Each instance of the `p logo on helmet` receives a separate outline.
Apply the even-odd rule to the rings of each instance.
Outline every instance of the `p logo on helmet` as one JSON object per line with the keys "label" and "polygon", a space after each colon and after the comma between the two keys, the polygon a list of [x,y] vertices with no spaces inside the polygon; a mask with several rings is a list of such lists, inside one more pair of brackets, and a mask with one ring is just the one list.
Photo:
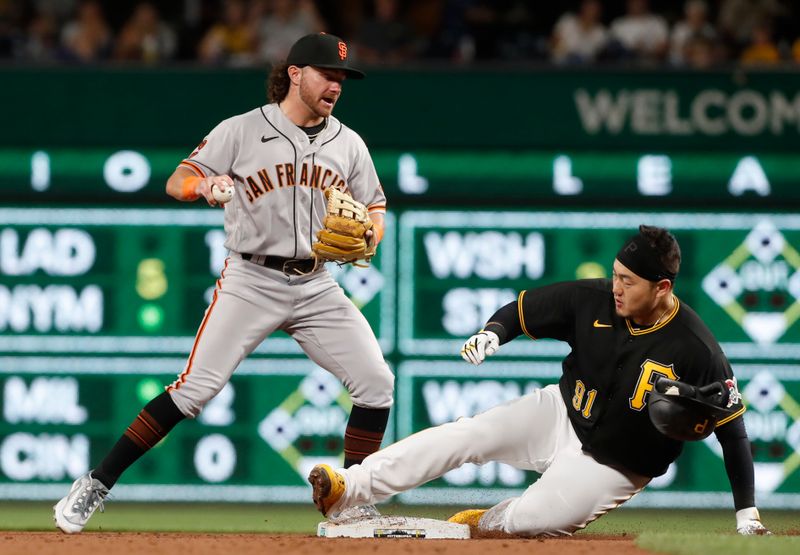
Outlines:
{"label": "p logo on helmet", "polygon": [[713,432],[718,422],[728,416],[734,414],[736,410],[727,407],[729,392],[722,382],[716,382],[699,388],[692,385],[662,377],[656,381],[648,399],[648,413],[651,421],[657,430],[668,437],[681,441],[696,441],[704,439]]}
{"label": "p logo on helmet", "polygon": [[709,420],[708,419],[704,419],[702,423],[699,423],[695,425],[694,429],[695,433],[696,433],[701,436],[704,434],[709,422]]}

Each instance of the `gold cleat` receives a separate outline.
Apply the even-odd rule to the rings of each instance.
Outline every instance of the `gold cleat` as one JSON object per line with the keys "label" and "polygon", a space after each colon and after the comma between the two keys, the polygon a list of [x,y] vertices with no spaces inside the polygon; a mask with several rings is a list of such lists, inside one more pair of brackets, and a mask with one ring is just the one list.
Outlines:
{"label": "gold cleat", "polygon": [[477,528],[481,517],[488,511],[485,509],[468,509],[457,513],[447,519],[447,522],[468,525],[473,528]]}
{"label": "gold cleat", "polygon": [[321,513],[326,517],[330,510],[340,499],[345,491],[345,481],[343,476],[334,470],[328,464],[319,464],[314,466],[307,479],[313,488],[312,498],[316,506]]}

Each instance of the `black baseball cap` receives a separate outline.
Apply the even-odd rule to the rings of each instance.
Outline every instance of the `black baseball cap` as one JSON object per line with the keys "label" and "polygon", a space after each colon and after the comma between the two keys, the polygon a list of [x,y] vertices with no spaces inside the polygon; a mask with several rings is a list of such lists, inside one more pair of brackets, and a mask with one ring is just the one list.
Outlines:
{"label": "black baseball cap", "polygon": [[327,33],[308,34],[300,39],[292,46],[286,61],[288,65],[304,66],[308,65],[328,69],[339,69],[344,70],[349,78],[360,79],[366,77],[363,72],[350,66],[348,60],[348,46],[341,38]]}

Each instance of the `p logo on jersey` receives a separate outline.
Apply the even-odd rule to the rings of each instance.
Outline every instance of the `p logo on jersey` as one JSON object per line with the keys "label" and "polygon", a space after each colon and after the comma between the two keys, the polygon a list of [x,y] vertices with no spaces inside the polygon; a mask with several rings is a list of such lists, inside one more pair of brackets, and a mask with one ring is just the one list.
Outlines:
{"label": "p logo on jersey", "polygon": [[338,48],[339,56],[341,60],[345,60],[347,57],[347,45],[343,41],[339,41],[338,44]]}

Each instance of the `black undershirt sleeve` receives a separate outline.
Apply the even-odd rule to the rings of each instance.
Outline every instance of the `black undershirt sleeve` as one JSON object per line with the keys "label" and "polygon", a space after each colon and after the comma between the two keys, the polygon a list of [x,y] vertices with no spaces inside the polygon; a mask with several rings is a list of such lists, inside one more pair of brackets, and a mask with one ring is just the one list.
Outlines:
{"label": "black undershirt sleeve", "polygon": [[742,417],[739,417],[714,431],[722,447],[725,466],[731,486],[736,511],[746,508],[755,506],[754,481],[754,472],[752,454],[750,444]]}
{"label": "black undershirt sleeve", "polygon": [[492,331],[498,335],[500,345],[507,343],[523,333],[519,317],[518,302],[516,300],[498,309],[483,328],[486,331]]}

